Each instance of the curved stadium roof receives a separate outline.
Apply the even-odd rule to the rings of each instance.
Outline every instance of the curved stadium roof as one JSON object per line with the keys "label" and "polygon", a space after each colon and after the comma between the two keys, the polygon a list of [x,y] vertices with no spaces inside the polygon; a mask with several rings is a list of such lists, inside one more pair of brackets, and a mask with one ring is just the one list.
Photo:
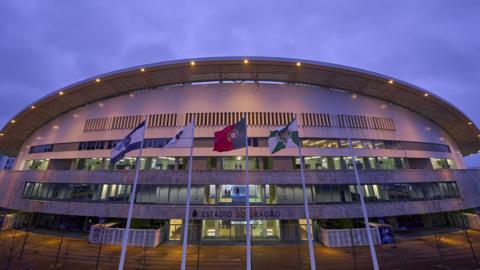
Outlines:
{"label": "curved stadium roof", "polygon": [[[220,58],[210,58],[194,59],[195,65],[191,64],[192,59],[163,62],[129,68],[105,74],[79,82],[58,90],[42,98],[23,109],[2,128],[0,136],[0,153],[11,156],[15,156],[27,138],[35,131],[53,119],[76,108],[90,103],[137,90],[167,85],[212,81],[274,81],[290,83],[301,83],[345,90],[383,100],[403,107],[420,114],[435,123],[443,129],[455,140],[463,155],[477,153],[480,148],[480,132],[470,119],[458,109],[446,101],[425,90],[405,82],[390,77],[367,71],[349,67],[327,63],[303,60],[262,57],[222,57]],[[244,59],[248,59],[248,63],[244,63]]]}

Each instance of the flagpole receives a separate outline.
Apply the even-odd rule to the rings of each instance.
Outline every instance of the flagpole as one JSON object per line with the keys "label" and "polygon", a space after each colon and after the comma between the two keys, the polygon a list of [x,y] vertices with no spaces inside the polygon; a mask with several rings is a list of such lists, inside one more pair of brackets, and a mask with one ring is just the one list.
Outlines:
{"label": "flagpole", "polygon": [[[374,270],[378,270],[379,269],[377,257],[373,241],[373,237],[369,226],[367,210],[366,207],[363,193],[363,189],[360,183],[360,180],[355,160],[356,158],[353,150],[350,133],[350,128],[348,128],[347,136],[352,159],[357,188],[357,193],[359,194],[362,212],[367,233],[367,237],[369,245]],[[345,124],[345,128],[347,126],[345,119],[344,120],[345,115],[343,115],[342,118]]]}
{"label": "flagpole", "polygon": [[[132,190],[130,196],[130,202],[128,211],[127,222],[123,235],[122,244],[121,255],[118,270],[123,270],[125,260],[127,244],[128,240],[131,221],[133,209],[135,199],[137,183],[138,182],[139,170],[141,166],[141,157],[144,144],[144,140],[146,127],[146,123],[143,131],[141,145],[138,155],[136,159],[136,164],[134,180]],[[147,120],[145,116],[144,121]]]}
{"label": "flagpole", "polygon": [[[186,266],[187,243],[188,237],[188,232],[190,205],[191,182],[192,178],[192,169],[193,143],[193,139],[192,137],[192,142],[190,148],[189,165],[187,185],[186,203],[185,214],[183,230],[182,253],[181,266],[181,270],[185,270]],[[193,123],[194,129],[195,127],[195,119],[194,117]]]}
{"label": "flagpole", "polygon": [[251,270],[251,237],[250,214],[250,203],[249,198],[250,200],[249,183],[249,173],[248,150],[248,118],[249,117],[245,116],[245,133],[246,131],[245,138],[246,160],[246,171],[245,175],[246,187],[246,243],[246,268],[247,270]]}
{"label": "flagpole", "polygon": [[300,160],[301,170],[301,178],[303,193],[304,204],[305,216],[306,216],[307,236],[309,249],[310,265],[310,269],[312,270],[316,270],[315,257],[314,253],[312,235],[310,219],[309,211],[308,206],[308,202],[306,188],[304,172],[304,161],[302,156],[300,144],[301,144],[301,140],[299,138],[298,151],[298,155]]}

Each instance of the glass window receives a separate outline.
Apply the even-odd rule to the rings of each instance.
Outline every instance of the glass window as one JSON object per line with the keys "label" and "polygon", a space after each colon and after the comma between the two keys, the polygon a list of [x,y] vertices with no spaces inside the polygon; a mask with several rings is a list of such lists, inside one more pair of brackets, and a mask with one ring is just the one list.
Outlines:
{"label": "glass window", "polygon": [[111,149],[116,147],[116,145],[122,140],[111,140],[107,142],[107,149]]}
{"label": "glass window", "polygon": [[306,170],[311,170],[309,169],[316,170],[328,169],[328,165],[327,158],[325,157],[321,157],[317,156],[315,157],[304,157],[304,165]]}
{"label": "glass window", "polygon": [[[128,203],[131,190],[131,185],[115,184],[77,184],[55,183],[25,183],[22,197],[28,199],[61,200],[83,202],[92,202],[105,201],[123,203]],[[455,182],[440,182],[428,183],[423,182],[419,183],[369,184],[363,186],[366,201],[399,201],[422,200],[434,200],[459,197],[459,192]],[[191,204],[221,204],[244,205],[246,196],[245,185],[219,185],[218,190],[216,185],[196,185],[191,188]],[[303,204],[303,191],[301,185],[270,185],[250,185],[250,203],[282,204]],[[308,203],[338,203],[359,202],[359,197],[354,184],[321,184],[313,186],[306,186]],[[186,196],[186,186],[148,185],[138,185],[136,202],[144,204],[184,204]]]}
{"label": "glass window", "polygon": [[205,197],[207,205],[208,204],[216,204],[216,200],[217,194],[216,195],[217,188],[216,190],[216,185],[212,184],[206,187]]}
{"label": "glass window", "polygon": [[210,170],[216,170],[218,165],[218,158],[216,157],[207,157],[207,169]]}
{"label": "glass window", "polygon": [[150,139],[145,139],[144,142],[144,147],[147,148],[161,148],[165,146],[171,139],[172,138],[152,138]]}
{"label": "glass window", "polygon": [[105,143],[105,141],[88,141],[86,142],[79,142],[78,150],[80,151],[85,150],[99,150],[104,149]]}
{"label": "glass window", "polygon": [[384,140],[384,145],[385,149],[390,149],[397,150],[401,149],[401,147],[399,143],[395,141],[386,140],[385,142]]}
{"label": "glass window", "polygon": [[450,162],[450,164],[449,163],[447,159],[442,159],[432,158],[430,159],[432,164],[433,169],[449,169],[451,168],[450,165],[451,164],[454,165],[453,161]]}
{"label": "glass window", "polygon": [[53,150],[53,144],[47,144],[45,145],[41,145],[33,146],[29,148],[29,154],[36,153],[52,152]]}
{"label": "glass window", "polygon": [[385,146],[384,141],[379,140],[375,140],[373,141],[374,149],[385,149]]}
{"label": "glass window", "polygon": [[268,170],[272,169],[272,157],[264,157],[260,159],[264,160],[263,161],[263,170]]}
{"label": "glass window", "polygon": [[351,140],[352,146],[352,148],[364,148],[363,141],[364,140],[360,140],[354,139],[356,140]]}
{"label": "glass window", "polygon": [[174,170],[175,168],[175,158],[173,157],[155,157],[150,159],[151,165],[150,164],[150,169],[157,170]]}
{"label": "glass window", "polygon": [[49,161],[49,159],[44,159],[46,160],[29,160],[25,161],[24,168],[24,170],[47,170]]}
{"label": "glass window", "polygon": [[167,186],[157,186],[156,191],[156,202],[159,204],[167,204],[169,199],[169,187]]}
{"label": "glass window", "polygon": [[401,141],[403,142],[399,142],[401,146],[402,149],[413,150],[425,151],[440,152],[450,152],[450,148],[448,145],[438,144],[429,143],[415,142],[411,142]]}
{"label": "glass window", "polygon": [[[241,156],[236,156],[238,157],[223,157],[221,158],[222,168],[224,170],[244,170],[245,168],[246,163],[245,161],[245,157]],[[260,168],[259,165],[260,165],[259,158],[257,157],[249,157],[249,170],[256,170]]]}
{"label": "glass window", "polygon": [[302,140],[302,143],[303,147],[310,148],[339,148],[339,141],[335,139],[320,139],[310,138],[306,138]]}
{"label": "glass window", "polygon": [[250,199],[250,203],[263,203],[264,191],[264,190],[262,187],[262,185],[249,185],[249,191]]}
{"label": "glass window", "polygon": [[103,184],[101,190],[100,195],[100,199],[103,200],[107,200],[107,197],[109,186],[108,184]]}
{"label": "glass window", "polygon": [[178,170],[182,170],[186,169],[185,166],[186,163],[187,165],[187,158],[183,157],[177,157],[176,160],[177,164],[177,168]]}
{"label": "glass window", "polygon": [[343,139],[341,140],[340,141],[340,147],[343,148],[348,148],[350,147],[349,144],[348,140],[344,139]]}
{"label": "glass window", "polygon": [[72,190],[70,199],[73,201],[86,201],[88,196],[87,196],[90,190],[90,185],[88,184],[75,184],[73,185],[72,186]]}
{"label": "glass window", "polygon": [[181,219],[172,219],[170,220],[169,229],[169,240],[180,240],[181,235],[182,231],[182,226],[183,220]]}
{"label": "glass window", "polygon": [[[314,157],[304,157],[304,161],[305,169],[308,170],[340,170],[341,168],[341,162],[340,157],[323,157],[318,156]],[[300,167],[300,162],[299,158],[295,158],[295,166],[298,170]]]}
{"label": "glass window", "polygon": [[347,202],[352,201],[352,199],[347,185],[340,185],[325,184],[321,185],[315,185],[316,199],[316,203],[330,203]]}
{"label": "glass window", "polygon": [[456,166],[455,162],[451,159],[447,159],[447,164],[450,169],[456,169]]}
{"label": "glass window", "polygon": [[22,194],[22,198],[26,198],[31,197],[31,194],[33,186],[32,183],[26,183],[24,189],[23,193]]}
{"label": "glass window", "polygon": [[388,170],[401,169],[406,168],[405,161],[403,158],[382,157],[379,157],[378,160],[378,165],[379,169]]}
{"label": "glass window", "polygon": [[[123,159],[122,159],[115,164],[113,169],[116,170],[134,170],[136,165],[136,158],[126,157]],[[141,165],[140,169],[144,169],[145,167],[145,158],[142,158],[141,161]]]}
{"label": "glass window", "polygon": [[84,159],[76,159],[75,164],[76,162],[76,169],[79,170],[107,170],[109,166],[109,162],[110,161],[105,158],[88,158]]}
{"label": "glass window", "polygon": [[248,146],[251,147],[259,147],[259,138],[257,137],[249,137],[248,140]]}
{"label": "glass window", "polygon": [[[305,219],[300,219],[299,222],[300,232],[300,236],[301,240],[306,240],[308,239],[307,232],[307,220]],[[310,222],[310,231],[313,235],[313,225],[311,219]],[[313,238],[312,234],[311,237],[312,238]]]}
{"label": "glass window", "polygon": [[[359,169],[359,170],[368,168],[370,165],[367,159],[362,157],[355,157],[355,164],[357,169]],[[348,170],[352,170],[354,169],[352,159],[352,157],[343,157],[344,165],[345,163],[345,168]]]}

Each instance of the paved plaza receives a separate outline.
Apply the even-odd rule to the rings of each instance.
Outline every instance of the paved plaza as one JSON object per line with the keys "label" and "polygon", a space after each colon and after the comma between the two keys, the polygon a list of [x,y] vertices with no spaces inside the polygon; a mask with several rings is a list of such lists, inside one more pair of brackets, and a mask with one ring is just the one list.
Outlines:
{"label": "paved plaza", "polygon": [[[96,269],[99,245],[89,244],[83,237],[64,236],[55,235],[36,232],[29,232],[25,242],[26,231],[5,231],[0,234],[0,269]],[[384,245],[376,247],[381,269],[477,269],[471,249],[466,237],[464,231],[442,232],[437,238],[432,235],[405,238],[401,239],[395,244]],[[245,247],[239,244],[203,243],[199,245],[189,245],[187,269],[245,269]],[[308,249],[306,243],[298,244],[255,243],[252,250],[253,260],[253,269],[309,269],[308,258]],[[126,265],[127,269],[179,269],[181,254],[181,246],[176,243],[165,243],[155,248],[128,248]],[[315,249],[317,269],[371,269],[370,255],[367,247],[343,248],[328,248],[316,242]],[[119,259],[120,247],[104,245],[101,250],[97,269],[116,269]],[[475,252],[480,251],[480,233],[476,231],[468,231]],[[60,251],[59,245],[62,240]]]}

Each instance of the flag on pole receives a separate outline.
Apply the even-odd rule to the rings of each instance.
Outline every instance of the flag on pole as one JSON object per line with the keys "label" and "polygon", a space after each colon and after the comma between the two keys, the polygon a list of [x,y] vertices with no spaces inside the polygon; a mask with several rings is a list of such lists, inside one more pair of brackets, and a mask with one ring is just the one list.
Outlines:
{"label": "flag on pole", "polygon": [[223,129],[214,133],[214,147],[213,151],[221,152],[228,151],[241,148],[246,147],[246,119],[244,118],[236,123],[232,125],[228,126]]}
{"label": "flag on pole", "polygon": [[124,158],[125,154],[131,151],[141,148],[141,144],[144,137],[145,125],[145,121],[143,121],[111,150],[111,155],[110,164],[114,165],[116,163],[123,158]]}
{"label": "flag on pole", "polygon": [[287,147],[296,147],[300,146],[299,139],[298,127],[296,118],[290,122],[287,126],[271,131],[268,139],[268,143],[271,154],[273,154]]}
{"label": "flag on pole", "polygon": [[194,131],[194,123],[193,121],[179,131],[164,147],[165,148],[188,148],[192,146],[193,145]]}

